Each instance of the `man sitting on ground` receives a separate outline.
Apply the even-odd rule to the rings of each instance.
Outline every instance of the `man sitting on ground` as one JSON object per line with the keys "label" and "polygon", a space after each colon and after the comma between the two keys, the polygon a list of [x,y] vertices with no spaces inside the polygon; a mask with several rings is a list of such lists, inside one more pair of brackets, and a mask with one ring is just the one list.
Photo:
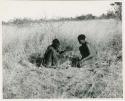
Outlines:
{"label": "man sitting on ground", "polygon": [[83,66],[82,65],[82,63],[83,65],[86,60],[90,60],[93,61],[91,59],[96,56],[96,52],[94,48],[95,47],[91,47],[93,46],[85,40],[86,36],[83,34],[82,34],[78,36],[78,40],[81,45],[79,48],[80,53],[82,58],[80,59],[79,60],[78,68],[79,67]]}
{"label": "man sitting on ground", "polygon": [[55,39],[51,42],[53,43],[49,46],[48,47],[44,55],[43,60],[43,64],[45,67],[54,66],[58,66],[59,59],[60,55],[67,51],[68,50],[61,51],[59,50],[60,44],[59,40],[57,39]]}

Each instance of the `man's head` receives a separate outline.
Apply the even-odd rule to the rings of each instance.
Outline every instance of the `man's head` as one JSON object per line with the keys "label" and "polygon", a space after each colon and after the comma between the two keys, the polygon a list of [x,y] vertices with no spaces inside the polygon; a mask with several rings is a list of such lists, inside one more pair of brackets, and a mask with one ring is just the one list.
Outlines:
{"label": "man's head", "polygon": [[60,45],[60,43],[58,39],[54,39],[52,42],[52,45],[56,48],[58,48]]}
{"label": "man's head", "polygon": [[78,40],[80,44],[84,44],[85,42],[85,38],[87,37],[83,34],[82,34],[78,36]]}

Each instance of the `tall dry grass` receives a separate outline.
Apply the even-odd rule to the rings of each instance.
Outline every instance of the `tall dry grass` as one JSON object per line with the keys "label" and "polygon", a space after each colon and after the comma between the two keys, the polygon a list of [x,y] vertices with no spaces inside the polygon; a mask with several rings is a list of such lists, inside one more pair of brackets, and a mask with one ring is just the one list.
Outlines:
{"label": "tall dry grass", "polygon": [[[2,57],[3,65],[3,98],[7,99],[11,98],[121,98],[123,94],[122,75],[122,35],[121,22],[111,19],[109,20],[73,21],[59,22],[49,22],[25,24],[13,25],[3,25],[3,36],[2,34],[3,42],[2,51],[3,59]],[[69,67],[67,68],[59,68],[55,69],[49,68],[39,68],[32,64],[28,60],[29,56],[33,54],[38,55],[38,54],[42,57],[48,45],[50,45],[52,40],[57,37],[61,42],[62,49],[68,46],[74,47],[73,48],[72,54],[80,56],[78,50],[79,44],[76,37],[80,34],[85,34],[87,37],[87,41],[91,42],[94,46],[98,52],[96,59],[93,62],[93,64],[87,64],[81,68],[77,68],[69,66],[69,64],[61,65],[64,67]],[[71,55],[69,52],[68,55]]]}

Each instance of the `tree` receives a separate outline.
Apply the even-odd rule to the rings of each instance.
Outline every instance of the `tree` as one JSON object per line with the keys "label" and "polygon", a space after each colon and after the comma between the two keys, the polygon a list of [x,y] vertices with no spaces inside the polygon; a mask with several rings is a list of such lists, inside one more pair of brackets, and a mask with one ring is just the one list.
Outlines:
{"label": "tree", "polygon": [[114,12],[112,11],[108,11],[106,15],[106,18],[110,19],[111,18],[115,18],[116,17]]}
{"label": "tree", "polygon": [[95,19],[96,17],[95,16],[91,14],[88,14],[86,15],[77,16],[76,19],[78,20],[86,20]]}
{"label": "tree", "polygon": [[83,20],[87,17],[84,15],[80,15],[82,16],[78,16],[75,18],[79,20]]}
{"label": "tree", "polygon": [[96,19],[94,18],[96,17],[91,14],[87,14],[86,17],[86,19]]}
{"label": "tree", "polygon": [[121,20],[122,20],[122,2],[115,2],[109,5],[113,6],[114,10],[115,16]]}

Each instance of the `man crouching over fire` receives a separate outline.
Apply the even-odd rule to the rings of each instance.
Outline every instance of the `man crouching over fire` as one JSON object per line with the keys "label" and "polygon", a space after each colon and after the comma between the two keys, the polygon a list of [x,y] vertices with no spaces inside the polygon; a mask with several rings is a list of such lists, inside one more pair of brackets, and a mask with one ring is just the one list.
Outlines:
{"label": "man crouching over fire", "polygon": [[65,50],[61,51],[60,52],[59,46],[60,48],[60,43],[58,39],[55,39],[51,42],[53,43],[49,46],[48,47],[45,53],[43,58],[43,62],[42,65],[46,66],[44,67],[48,67],[53,66],[51,67],[56,66],[58,66],[59,62],[58,64],[59,60],[59,57],[64,53],[66,53],[64,52],[71,50],[67,47]]}

